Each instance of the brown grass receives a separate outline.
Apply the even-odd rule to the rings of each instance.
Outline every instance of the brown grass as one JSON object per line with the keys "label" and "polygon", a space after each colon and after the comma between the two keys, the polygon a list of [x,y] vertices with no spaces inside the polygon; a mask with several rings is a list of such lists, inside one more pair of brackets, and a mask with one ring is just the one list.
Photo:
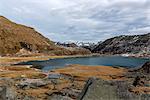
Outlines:
{"label": "brown grass", "polygon": [[123,68],[115,68],[107,66],[93,66],[77,65],[73,65],[60,69],[53,70],[53,71],[58,73],[70,75],[76,77],[83,79],[86,79],[90,77],[94,77],[101,78],[106,80],[119,79],[123,79],[123,74],[127,72],[127,70]]}
{"label": "brown grass", "polygon": [[130,92],[132,92],[138,94],[150,94],[150,87],[146,87],[138,86],[140,87],[135,87],[131,89],[130,88]]}
{"label": "brown grass", "polygon": [[81,56],[82,55],[70,56],[48,56],[50,55],[42,56],[43,55],[39,56],[27,57],[0,57],[0,64],[9,64],[21,62],[31,61],[40,60],[46,60],[51,59],[62,58],[75,57]]}
{"label": "brown grass", "polygon": [[0,73],[0,77],[15,78],[21,77],[32,78],[43,78],[47,76],[40,71],[33,68],[29,68],[28,66],[2,66],[4,67],[0,67],[0,71],[1,71]]}

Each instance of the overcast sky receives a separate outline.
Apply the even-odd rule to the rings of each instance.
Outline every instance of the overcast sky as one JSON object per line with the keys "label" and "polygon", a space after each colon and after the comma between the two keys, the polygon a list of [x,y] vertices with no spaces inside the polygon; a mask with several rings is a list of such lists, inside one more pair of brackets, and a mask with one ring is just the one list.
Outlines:
{"label": "overcast sky", "polygon": [[0,15],[2,15],[18,23],[34,27],[34,28],[45,36],[49,37],[51,40],[56,41],[76,41],[95,42],[104,40],[113,36],[125,34],[141,34],[150,32],[150,0],[0,0]]}

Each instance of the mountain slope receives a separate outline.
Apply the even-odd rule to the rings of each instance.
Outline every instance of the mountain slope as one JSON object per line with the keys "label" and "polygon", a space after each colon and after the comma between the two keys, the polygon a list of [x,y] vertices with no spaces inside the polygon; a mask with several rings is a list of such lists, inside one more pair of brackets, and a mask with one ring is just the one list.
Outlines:
{"label": "mountain slope", "polygon": [[53,43],[53,42],[49,40],[36,31],[32,28],[22,25],[21,25],[14,23],[2,16],[0,16],[0,54],[11,54],[16,53],[21,49],[23,48],[28,50],[31,51],[36,51],[43,52],[41,51],[52,49],[56,47]]}
{"label": "mountain slope", "polygon": [[[22,51],[26,50],[32,52],[51,54],[62,55],[67,55],[74,54],[74,51],[68,50],[64,48],[60,47],[56,45],[51,41],[43,36],[39,33],[33,29],[33,28],[18,24],[15,23],[2,16],[0,16],[0,55],[13,54],[15,54],[19,52],[20,50],[25,49]],[[85,50],[86,51],[82,53],[89,53],[89,52]],[[80,54],[80,52],[78,52],[76,53]]]}
{"label": "mountain slope", "polygon": [[142,35],[140,35],[124,36],[126,35],[122,36],[120,36],[108,39],[97,46],[92,52],[95,52],[105,54],[120,54],[131,53],[135,54],[140,53],[146,53],[150,54],[150,33]]}

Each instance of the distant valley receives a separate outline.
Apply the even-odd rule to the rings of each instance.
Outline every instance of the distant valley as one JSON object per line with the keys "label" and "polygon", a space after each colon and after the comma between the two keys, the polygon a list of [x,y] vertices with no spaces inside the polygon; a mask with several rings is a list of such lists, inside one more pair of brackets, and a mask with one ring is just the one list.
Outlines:
{"label": "distant valley", "polygon": [[121,54],[127,56],[147,57],[149,57],[150,55],[150,33],[145,34],[141,35],[124,35],[111,38],[106,40],[102,42],[98,42],[97,44],[88,42],[88,43],[81,42],[75,43],[66,43],[54,42],[45,37],[35,30],[33,28],[18,24],[15,23],[2,16],[0,16],[0,54],[1,56],[6,55],[10,55],[21,56],[42,54],[51,55],[88,55],[92,53],[102,54],[111,55]]}

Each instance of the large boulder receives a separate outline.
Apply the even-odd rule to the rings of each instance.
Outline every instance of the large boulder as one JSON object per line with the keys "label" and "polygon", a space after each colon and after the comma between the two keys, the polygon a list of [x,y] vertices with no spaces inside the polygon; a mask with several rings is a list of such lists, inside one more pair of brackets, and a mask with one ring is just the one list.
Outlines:
{"label": "large boulder", "polygon": [[133,86],[136,86],[134,87],[139,86],[144,86],[145,82],[145,80],[138,76],[137,76],[134,81],[133,84]]}
{"label": "large boulder", "polygon": [[16,95],[12,87],[6,86],[2,85],[4,86],[0,86],[0,100],[15,100]]}
{"label": "large boulder", "polygon": [[0,100],[5,100],[6,98],[6,87],[2,86],[0,86]]}
{"label": "large boulder", "polygon": [[79,94],[79,99],[82,100],[111,100],[113,98],[114,100],[118,100],[119,99],[116,92],[116,87],[109,84],[109,82],[105,81],[100,79],[90,78],[87,82],[80,95]]}
{"label": "large boulder", "polygon": [[35,89],[41,87],[46,86],[48,83],[40,79],[25,79],[27,80],[23,81],[18,84],[17,85],[18,88],[23,89],[27,89],[31,88]]}

